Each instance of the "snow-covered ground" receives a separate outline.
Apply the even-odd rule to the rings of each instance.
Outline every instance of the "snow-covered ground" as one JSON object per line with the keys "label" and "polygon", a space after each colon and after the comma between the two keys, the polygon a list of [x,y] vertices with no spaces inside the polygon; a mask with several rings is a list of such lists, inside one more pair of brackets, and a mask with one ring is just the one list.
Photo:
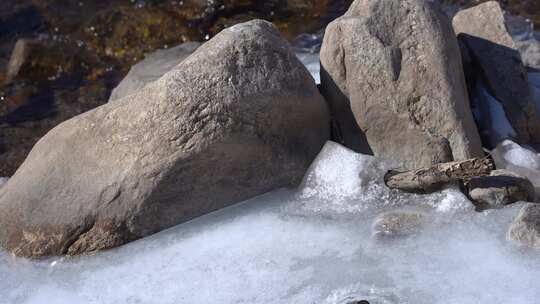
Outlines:
{"label": "snow-covered ground", "polygon": [[[116,249],[89,256],[36,262],[12,257],[4,252],[0,253],[0,303],[300,303],[347,303],[353,300],[367,299],[373,304],[407,303],[422,304],[473,304],[492,303],[537,304],[539,298],[540,254],[514,246],[505,239],[505,234],[520,205],[479,213],[472,211],[471,203],[457,190],[448,189],[438,194],[424,196],[404,194],[389,190],[382,184],[382,175],[393,164],[353,152],[334,143],[328,143],[308,173],[302,186],[296,190],[280,190],[214,213]],[[393,210],[404,210],[422,213],[425,217],[424,225],[418,233],[405,237],[382,239],[373,236],[372,226],[375,216]],[[517,162],[524,155],[517,154]]]}

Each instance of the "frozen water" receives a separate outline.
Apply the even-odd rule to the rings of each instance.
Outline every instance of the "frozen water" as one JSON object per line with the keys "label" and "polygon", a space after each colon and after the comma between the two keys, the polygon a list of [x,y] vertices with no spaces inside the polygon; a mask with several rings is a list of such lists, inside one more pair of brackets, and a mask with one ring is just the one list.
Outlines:
{"label": "frozen water", "polygon": [[[540,253],[517,248],[505,240],[505,233],[519,206],[479,213],[470,211],[471,204],[457,190],[449,189],[431,196],[405,195],[382,187],[382,175],[393,163],[357,154],[334,143],[328,143],[308,173],[299,190],[279,190],[178,226],[174,228],[116,249],[84,257],[35,261],[14,258],[5,253],[0,254],[0,303],[225,303],[344,304],[354,300],[367,299],[373,304],[484,304],[492,303],[537,304],[539,296]],[[408,237],[385,240],[373,238],[371,226],[376,214],[404,208],[421,210],[431,219],[419,233]]]}
{"label": "frozen water", "polygon": [[297,55],[297,56],[300,60],[306,67],[313,77],[316,83],[316,84],[320,84],[320,58],[318,53],[299,52],[295,54]]}
{"label": "frozen water", "polygon": [[528,178],[538,190],[540,187],[540,156],[536,151],[531,148],[523,147],[509,140],[506,140],[501,143],[492,151],[492,155],[495,161],[497,168],[506,169]]}
{"label": "frozen water", "polygon": [[304,64],[315,80],[316,84],[320,84],[320,58],[319,54],[322,43],[322,32],[317,34],[302,34],[295,38],[292,42],[292,46],[295,51],[297,56],[303,64]]}

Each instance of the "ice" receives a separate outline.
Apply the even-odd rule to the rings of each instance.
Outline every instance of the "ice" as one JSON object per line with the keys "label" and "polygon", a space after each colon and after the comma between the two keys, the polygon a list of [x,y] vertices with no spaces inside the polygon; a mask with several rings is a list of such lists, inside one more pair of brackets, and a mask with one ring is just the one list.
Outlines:
{"label": "ice", "polygon": [[[223,303],[344,304],[354,300],[368,300],[373,304],[489,304],[493,303],[536,304],[539,297],[540,253],[517,248],[505,239],[506,230],[519,209],[519,205],[481,213],[470,210],[471,203],[455,189],[448,189],[436,194],[427,196],[404,194],[386,189],[381,183],[385,170],[392,167],[392,162],[357,154],[335,143],[328,143],[310,169],[300,189],[282,189],[219,211],[116,249],[89,256],[32,261],[12,257],[0,251],[0,302],[11,303]],[[372,237],[372,221],[378,213],[404,209],[421,211],[431,219],[418,234],[385,241]]]}
{"label": "ice", "polygon": [[322,43],[322,38],[323,34],[321,32],[316,34],[302,34],[295,38],[292,42],[292,46],[295,51],[297,56],[303,64],[304,64],[315,80],[316,84],[320,84],[320,58],[319,54]]}
{"label": "ice", "polygon": [[306,67],[313,77],[316,83],[316,84],[320,84],[320,58],[318,53],[299,52],[295,54],[297,55],[297,56],[300,60]]}
{"label": "ice", "polygon": [[497,168],[502,169],[506,169],[528,178],[538,190],[540,187],[540,156],[534,149],[521,146],[510,140],[505,140],[498,145],[491,153],[495,161]]}

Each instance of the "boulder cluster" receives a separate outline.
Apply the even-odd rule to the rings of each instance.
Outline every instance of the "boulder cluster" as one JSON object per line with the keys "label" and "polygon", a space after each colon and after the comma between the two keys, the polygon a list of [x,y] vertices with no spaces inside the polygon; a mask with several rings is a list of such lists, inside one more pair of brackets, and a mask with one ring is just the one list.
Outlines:
{"label": "boulder cluster", "polygon": [[[490,2],[459,12],[451,21],[438,4],[428,0],[356,0],[345,14],[327,26],[321,51],[321,83],[319,87],[274,25],[266,21],[254,20],[229,27],[204,44],[182,45],[154,55],[136,66],[114,92],[108,103],[64,122],[45,135],[35,146],[15,174],[0,190],[0,244],[15,255],[30,257],[86,253],[119,246],[224,207],[278,188],[297,186],[326,141],[333,140],[359,152],[396,160],[403,169],[418,169],[440,163],[485,157],[483,147],[492,147],[508,136],[523,145],[540,145],[540,122],[524,64],[505,26],[503,12],[496,2]],[[518,201],[535,201],[535,190],[526,178],[498,171],[489,176],[471,180],[468,184],[470,197],[484,208],[499,207]],[[510,235],[525,235],[537,245],[540,233],[536,207],[526,207]],[[390,214],[378,225],[380,235],[391,234],[402,227],[411,232],[423,219],[414,215]],[[499,101],[511,127],[511,134],[503,134],[496,129],[486,100],[477,88],[487,88],[489,95]]]}

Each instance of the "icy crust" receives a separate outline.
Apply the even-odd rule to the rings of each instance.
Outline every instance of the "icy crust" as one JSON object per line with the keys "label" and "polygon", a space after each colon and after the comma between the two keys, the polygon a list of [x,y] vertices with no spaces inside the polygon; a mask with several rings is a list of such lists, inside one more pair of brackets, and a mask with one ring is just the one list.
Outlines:
{"label": "icy crust", "polygon": [[537,190],[537,194],[540,187],[540,154],[531,148],[523,147],[510,140],[505,140],[498,145],[491,153],[495,161],[497,168],[502,169],[506,169],[520,175],[528,178],[533,184]]}
{"label": "icy crust", "polygon": [[442,213],[466,212],[474,209],[472,205],[462,193],[456,188],[449,188],[437,193],[426,195],[409,194],[387,188],[384,183],[384,176],[387,171],[398,167],[395,162],[387,160],[381,160],[369,155],[358,154],[334,142],[327,142],[315,161],[306,174],[303,182],[295,197],[294,210],[302,212],[326,216],[354,215],[363,216],[368,216],[380,210],[405,206],[416,206],[420,208],[429,208]]}
{"label": "icy crust", "polygon": [[[224,303],[343,304],[358,300],[368,300],[373,304],[458,304],[506,303],[519,304],[537,304],[539,296],[540,253],[522,251],[505,240],[506,230],[519,209],[519,205],[482,213],[469,212],[470,202],[452,188],[431,196],[401,195],[385,189],[381,183],[382,175],[391,163],[355,153],[334,143],[328,143],[311,168],[301,188],[297,190],[280,190],[214,213],[119,248],[90,256],[37,262],[14,258],[3,252],[0,255],[0,303],[206,303]],[[372,224],[377,214],[404,209],[412,212],[418,210],[430,217],[430,223],[417,233],[406,237],[382,240],[373,237]]]}

